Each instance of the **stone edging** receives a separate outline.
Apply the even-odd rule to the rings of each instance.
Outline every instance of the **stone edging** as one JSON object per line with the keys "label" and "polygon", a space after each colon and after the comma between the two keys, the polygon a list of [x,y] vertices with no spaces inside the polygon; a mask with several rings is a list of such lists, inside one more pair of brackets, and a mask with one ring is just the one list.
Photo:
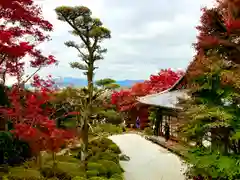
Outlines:
{"label": "stone edging", "polygon": [[163,143],[155,139],[150,136],[144,135],[145,139],[150,141],[166,149],[172,153],[182,158],[183,159],[187,158],[182,154],[184,153],[181,153],[181,152],[174,149],[165,145],[165,143]]}

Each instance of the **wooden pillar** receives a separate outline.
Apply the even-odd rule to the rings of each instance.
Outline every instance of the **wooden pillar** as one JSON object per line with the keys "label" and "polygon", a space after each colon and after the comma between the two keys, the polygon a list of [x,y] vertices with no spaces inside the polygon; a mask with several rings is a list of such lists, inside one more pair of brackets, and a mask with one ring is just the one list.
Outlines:
{"label": "wooden pillar", "polygon": [[158,108],[157,112],[156,121],[155,128],[156,126],[155,130],[156,128],[156,135],[158,136],[162,133],[160,133],[162,129],[162,109],[160,108]]}

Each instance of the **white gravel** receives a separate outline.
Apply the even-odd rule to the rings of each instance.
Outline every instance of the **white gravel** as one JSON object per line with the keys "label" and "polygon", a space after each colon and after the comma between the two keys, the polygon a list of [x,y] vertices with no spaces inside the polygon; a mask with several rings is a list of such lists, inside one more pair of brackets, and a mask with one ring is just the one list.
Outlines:
{"label": "white gravel", "polygon": [[161,147],[157,145],[150,142],[139,135],[135,134],[125,134],[121,135],[114,135],[109,138],[115,142],[119,146],[123,153],[130,157],[130,161],[124,161],[120,163],[125,171],[125,180],[184,180],[183,172],[185,167],[180,158]]}

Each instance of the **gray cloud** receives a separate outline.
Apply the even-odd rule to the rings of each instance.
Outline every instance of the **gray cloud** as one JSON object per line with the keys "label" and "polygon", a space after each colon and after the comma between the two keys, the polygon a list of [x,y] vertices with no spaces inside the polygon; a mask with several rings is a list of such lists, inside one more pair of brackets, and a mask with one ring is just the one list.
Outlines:
{"label": "gray cloud", "polygon": [[[154,0],[150,1],[142,0],[91,0],[83,0],[81,4],[87,6],[93,11],[93,15],[99,17],[103,22],[112,32],[112,39],[104,41],[104,46],[109,49],[103,61],[98,62],[99,68],[96,73],[96,78],[100,78],[109,77],[117,79],[147,79],[151,73],[156,73],[162,68],[186,68],[192,58],[194,52],[191,46],[196,38],[196,32],[195,27],[199,21],[200,15],[200,9],[202,5],[209,5],[209,0],[203,0],[198,1],[188,0],[160,0]],[[55,27],[55,31],[52,34],[52,41],[41,46],[45,52],[54,54],[60,62],[59,67],[55,68],[48,68],[40,72],[45,75],[49,73],[55,76],[69,76],[82,77],[82,73],[76,70],[70,69],[69,62],[77,60],[77,52],[64,46],[64,42],[74,38],[67,32],[71,29],[67,25],[57,20],[54,12],[54,8],[60,5],[82,5],[76,0],[69,1],[59,0],[57,1],[43,1],[42,6],[45,17],[51,21]]]}

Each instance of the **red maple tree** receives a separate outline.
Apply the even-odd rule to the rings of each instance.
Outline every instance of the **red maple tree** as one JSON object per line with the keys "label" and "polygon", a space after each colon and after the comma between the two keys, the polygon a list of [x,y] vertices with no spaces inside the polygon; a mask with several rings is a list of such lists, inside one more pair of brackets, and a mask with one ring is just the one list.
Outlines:
{"label": "red maple tree", "polygon": [[61,146],[66,143],[68,139],[74,136],[68,131],[63,130],[56,127],[56,121],[48,117],[53,113],[54,109],[44,107],[52,98],[51,94],[52,90],[50,85],[51,81],[50,79],[44,82],[43,80],[38,78],[34,78],[34,82],[36,90],[32,92],[20,88],[19,86],[15,85],[11,88],[8,94],[9,99],[11,103],[11,107],[7,108],[1,108],[1,112],[3,116],[13,123],[14,127],[12,131],[18,138],[27,142],[28,142],[34,154],[38,155],[40,151],[47,150],[52,152],[56,152],[60,150]]}
{"label": "red maple tree", "polygon": [[240,34],[240,4],[239,0],[216,0],[215,6],[210,8],[202,8],[203,13],[201,17],[201,24],[197,27],[199,34],[197,38],[198,40],[195,46],[199,54],[208,56],[209,52],[214,52],[225,58],[225,60],[231,61],[235,63],[240,64],[240,40],[239,42]]}
{"label": "red maple tree", "polygon": [[[46,108],[45,105],[51,98],[53,83],[50,79],[46,80],[41,79],[36,73],[42,68],[58,62],[55,59],[52,55],[44,56],[41,51],[36,46],[50,38],[45,32],[53,30],[52,24],[42,18],[40,7],[35,4],[33,0],[8,0],[6,1],[0,1],[0,70],[2,82],[4,84],[6,80],[6,75],[17,77],[18,83],[13,85],[7,93],[10,101],[10,107],[1,107],[1,112],[4,117],[13,122],[14,128],[12,131],[17,137],[28,142],[35,154],[39,154],[40,151],[47,150],[54,152],[58,151],[68,138],[73,136],[68,132],[57,128],[54,120],[50,119],[50,114],[55,109]],[[30,64],[32,68],[36,68],[35,72],[25,80],[21,79],[24,72],[24,68],[26,60],[26,55],[29,55]],[[28,91],[24,88],[24,84],[33,77],[33,81],[32,85],[35,87],[35,91]],[[33,43],[29,43],[25,38],[32,38]]]}
{"label": "red maple tree", "polygon": [[[45,20],[43,18],[41,14],[41,8],[35,5],[33,0],[9,0],[7,1],[0,1],[0,18],[1,22],[0,27],[0,72],[2,76],[1,78],[4,84],[6,79],[6,75],[16,76],[21,83],[25,83],[38,71],[43,67],[57,62],[51,54],[47,57],[43,55],[39,49],[37,49],[37,45],[50,38],[45,32],[54,30],[52,24]],[[27,55],[29,55],[30,63],[31,67],[36,69],[35,73],[27,78],[26,80],[22,80],[21,77],[24,72],[24,68],[25,62],[23,59]],[[32,43],[27,42],[25,38],[32,38]]]}
{"label": "red maple tree", "polygon": [[181,71],[177,71],[175,72],[170,69],[165,69],[167,70],[162,70],[156,75],[151,75],[149,80],[147,80],[141,83],[137,83],[133,85],[130,89],[124,90],[122,90],[118,92],[113,92],[111,100],[112,104],[116,105],[118,110],[122,111],[126,111],[131,109],[135,107],[138,103],[137,98],[143,96],[154,93],[157,93],[165,90],[170,88],[183,74],[183,72]]}

